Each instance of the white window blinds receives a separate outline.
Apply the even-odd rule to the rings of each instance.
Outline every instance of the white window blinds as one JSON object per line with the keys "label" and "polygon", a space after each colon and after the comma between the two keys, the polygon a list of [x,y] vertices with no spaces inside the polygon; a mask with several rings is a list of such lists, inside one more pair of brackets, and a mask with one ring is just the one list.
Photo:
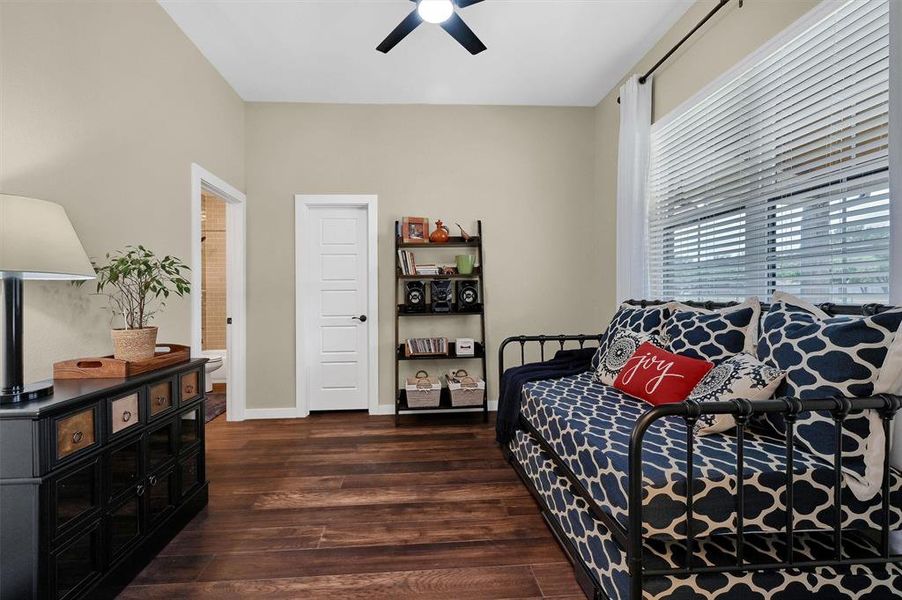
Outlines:
{"label": "white window blinds", "polygon": [[852,303],[887,302],[889,291],[889,196],[888,125],[889,21],[887,0],[853,1],[837,8],[740,72],[689,109],[652,127],[649,198],[648,283],[653,298],[729,300],[754,295],[767,299],[777,288],[818,302]]}

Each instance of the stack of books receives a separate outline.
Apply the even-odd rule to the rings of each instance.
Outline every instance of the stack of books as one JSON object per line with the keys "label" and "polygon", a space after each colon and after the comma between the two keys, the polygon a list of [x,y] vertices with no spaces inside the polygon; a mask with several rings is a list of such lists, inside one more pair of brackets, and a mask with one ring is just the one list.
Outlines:
{"label": "stack of books", "polygon": [[406,340],[405,349],[406,356],[431,355],[449,355],[449,344],[447,338],[439,337],[432,337],[430,338],[410,338]]}
{"label": "stack of books", "polygon": [[440,267],[436,265],[432,264],[426,264],[422,265],[415,265],[415,271],[416,275],[429,276],[434,276],[440,274]]}
{"label": "stack of books", "polygon": [[402,275],[411,275],[418,274],[413,252],[399,249],[398,252],[399,263]]}

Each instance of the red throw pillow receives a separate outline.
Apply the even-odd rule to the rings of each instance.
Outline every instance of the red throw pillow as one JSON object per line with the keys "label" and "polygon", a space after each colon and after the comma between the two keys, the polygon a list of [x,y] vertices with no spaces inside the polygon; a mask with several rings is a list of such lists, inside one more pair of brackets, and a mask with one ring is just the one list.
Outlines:
{"label": "red throw pillow", "polygon": [[620,371],[614,383],[614,387],[634,397],[639,398],[655,405],[684,401],[699,382],[715,366],[709,362],[672,353],[647,342],[640,345]]}

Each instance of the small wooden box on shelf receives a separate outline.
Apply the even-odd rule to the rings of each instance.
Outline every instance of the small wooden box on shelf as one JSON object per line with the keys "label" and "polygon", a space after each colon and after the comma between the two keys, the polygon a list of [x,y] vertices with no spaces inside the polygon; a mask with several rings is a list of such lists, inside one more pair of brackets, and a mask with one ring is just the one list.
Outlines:
{"label": "small wooden box on shelf", "polygon": [[[485,271],[482,225],[481,221],[477,221],[477,235],[466,240],[461,237],[452,236],[444,243],[406,243],[395,234],[395,302],[396,306],[395,321],[395,378],[396,382],[395,423],[399,425],[401,415],[434,409],[467,411],[482,410],[484,420],[488,421],[488,393],[486,388],[481,404],[460,405],[452,402],[450,391],[445,387],[441,388],[438,406],[423,407],[410,405],[405,387],[406,379],[402,379],[400,364],[405,361],[437,360],[452,361],[479,361],[483,379],[487,373],[486,351],[485,287],[484,283]],[[401,337],[402,322],[408,317],[448,317],[479,317],[480,339],[475,341],[473,355],[457,356],[454,341],[447,341],[447,353],[409,353],[405,337]],[[431,303],[425,303],[416,311],[407,310],[403,298],[405,284],[413,279],[425,282],[447,280],[472,280],[477,283],[479,302],[468,306],[462,306],[456,297],[444,311],[436,311]],[[418,275],[405,273],[400,260],[401,250],[415,250],[420,253],[447,248],[469,249],[476,254],[476,265],[471,273],[433,274]],[[442,336],[446,334],[448,325],[455,320],[440,319]],[[399,231],[399,223],[395,221],[395,232]]]}

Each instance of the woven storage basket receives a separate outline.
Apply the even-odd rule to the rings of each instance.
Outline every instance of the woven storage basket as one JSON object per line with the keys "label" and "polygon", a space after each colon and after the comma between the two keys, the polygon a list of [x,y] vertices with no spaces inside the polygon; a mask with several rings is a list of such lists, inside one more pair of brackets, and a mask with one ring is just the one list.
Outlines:
{"label": "woven storage basket", "polygon": [[407,403],[408,407],[417,408],[427,408],[438,407],[440,403],[441,384],[437,378],[430,377],[426,371],[421,370],[417,372],[413,378],[407,378],[405,387]]}
{"label": "woven storage basket", "polygon": [[452,406],[456,407],[467,406],[482,406],[485,395],[485,381],[477,377],[472,377],[468,375],[467,371],[461,369],[453,373],[448,373],[446,376],[450,393]]}

